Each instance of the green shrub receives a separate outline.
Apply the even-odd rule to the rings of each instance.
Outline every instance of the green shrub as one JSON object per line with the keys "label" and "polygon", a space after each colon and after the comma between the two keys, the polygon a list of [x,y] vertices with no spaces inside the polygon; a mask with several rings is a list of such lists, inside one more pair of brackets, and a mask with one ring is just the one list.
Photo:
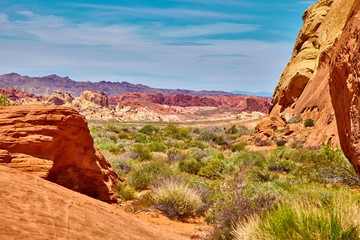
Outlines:
{"label": "green shrub", "polygon": [[11,106],[13,105],[9,100],[7,96],[3,93],[1,93],[0,96],[0,106]]}
{"label": "green shrub", "polygon": [[168,158],[168,162],[171,163],[177,162],[186,158],[186,154],[180,150],[176,148],[172,148],[168,150],[167,153]]}
{"label": "green shrub", "polygon": [[310,118],[306,119],[304,122],[304,126],[306,127],[310,127],[314,126],[314,120]]}
{"label": "green shrub", "polygon": [[172,179],[168,179],[159,183],[152,188],[152,199],[153,203],[156,207],[164,212],[170,217],[177,217],[183,219],[187,217],[194,216],[199,212],[203,204],[201,196],[197,191],[193,189],[188,185],[177,180]]}
{"label": "green shrub", "polygon": [[151,125],[146,125],[142,127],[139,131],[139,132],[144,134],[151,135],[159,132],[159,128],[155,126]]}
{"label": "green shrub", "polygon": [[122,130],[120,126],[112,124],[106,124],[104,128],[105,130],[105,131],[117,133],[121,132]]}
{"label": "green shrub", "polygon": [[[134,169],[134,165],[135,165],[133,161],[128,159],[124,159],[122,160],[116,160],[110,161],[110,163],[113,169],[119,177],[121,177],[127,174]],[[108,157],[107,158],[108,160]]]}
{"label": "green shrub", "polygon": [[204,165],[204,164],[201,160],[190,158],[192,159],[184,159],[179,161],[178,167],[181,171],[192,174],[197,174]]}
{"label": "green shrub", "polygon": [[207,161],[203,167],[201,167],[198,173],[201,176],[211,179],[216,179],[221,178],[225,167],[224,161],[226,161],[223,159],[215,158]]}
{"label": "green shrub", "polygon": [[109,139],[105,138],[101,138],[103,139],[99,139],[98,143],[96,143],[96,147],[103,151],[106,150],[116,155],[120,154],[120,153],[124,152],[124,149]]}
{"label": "green shrub", "polygon": [[127,185],[120,183],[119,183],[116,188],[115,190],[116,194],[122,201],[126,201],[135,199],[136,198],[135,193],[135,189]]}
{"label": "green shrub", "polygon": [[170,177],[172,174],[172,172],[170,168],[167,164],[159,162],[147,162],[142,164],[138,167],[138,168],[130,172],[130,173],[127,180],[128,184],[133,187],[137,190],[142,190],[147,188],[156,181],[161,179]]}
{"label": "green shrub", "polygon": [[238,131],[235,125],[232,125],[230,128],[225,131],[227,135],[228,134],[234,134],[238,133]]}
{"label": "green shrub", "polygon": [[159,142],[151,142],[147,144],[147,146],[150,152],[161,152],[165,153],[167,148],[166,147],[163,143]]}
{"label": "green shrub", "polygon": [[231,151],[234,152],[240,152],[244,150],[245,150],[245,148],[247,144],[244,142],[238,142],[240,143],[235,143],[235,144],[231,146]]}
{"label": "green shrub", "polygon": [[133,145],[133,150],[137,155],[137,159],[141,160],[142,161],[150,160],[152,157],[151,151],[150,150],[146,145],[142,144],[137,144]]}
{"label": "green shrub", "polygon": [[148,142],[148,138],[147,135],[140,133],[136,132],[132,132],[131,135],[133,140],[137,143],[146,143]]}
{"label": "green shrub", "polygon": [[167,136],[175,139],[182,140],[191,139],[190,132],[188,128],[181,127],[173,125],[167,125],[167,126],[163,128],[163,129],[165,136]]}

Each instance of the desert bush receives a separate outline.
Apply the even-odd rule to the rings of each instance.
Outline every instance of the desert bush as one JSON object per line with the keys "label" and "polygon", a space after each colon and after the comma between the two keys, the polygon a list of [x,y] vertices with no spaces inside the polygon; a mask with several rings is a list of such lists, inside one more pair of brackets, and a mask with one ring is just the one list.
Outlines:
{"label": "desert bush", "polygon": [[181,127],[173,125],[168,125],[162,129],[166,137],[167,136],[175,139],[182,140],[191,139],[191,137],[190,132],[188,128]]}
{"label": "desert bush", "polygon": [[234,134],[238,133],[238,131],[235,125],[232,125],[230,128],[226,129],[225,133],[228,134]]}
{"label": "desert bush", "polygon": [[136,153],[137,155],[137,159],[141,160],[142,161],[151,160],[152,156],[150,149],[145,145],[143,144],[136,144],[134,145],[133,146],[132,151]]}
{"label": "desert bush", "polygon": [[187,157],[185,153],[182,151],[176,148],[171,148],[167,151],[168,161],[170,164],[176,162],[177,162],[186,158]]}
{"label": "desert bush", "polygon": [[233,230],[239,222],[245,221],[254,215],[257,215],[263,212],[269,211],[273,205],[274,201],[274,197],[270,196],[263,195],[259,195],[254,198],[251,198],[245,195],[241,189],[233,189],[229,192],[223,192],[221,197],[219,197],[217,201],[214,205],[211,211],[206,215],[206,221],[214,225],[214,230],[212,233],[211,239],[223,239],[225,240],[234,238],[234,234]]}
{"label": "desert bush", "polygon": [[135,189],[130,186],[126,185],[122,183],[119,183],[116,188],[115,191],[118,198],[121,198],[122,201],[126,201],[135,199],[136,197],[135,193]]}
{"label": "desert bush", "polygon": [[[127,174],[134,169],[135,165],[134,161],[127,159],[119,160],[115,159],[115,160],[110,161],[110,163],[113,169],[119,177],[125,176]],[[107,158],[108,160],[108,157]]]}
{"label": "desert bush", "polygon": [[197,174],[204,165],[204,164],[201,160],[192,158],[188,159],[184,159],[179,161],[178,166],[179,170],[188,173],[193,174]]}
{"label": "desert bush", "polygon": [[205,177],[209,179],[217,179],[222,177],[222,174],[225,168],[224,159],[216,158],[212,159],[211,159],[205,162],[205,165],[201,167],[198,173],[201,176]]}
{"label": "desert bush", "polygon": [[171,176],[172,176],[172,172],[170,168],[167,164],[159,162],[148,162],[141,164],[138,168],[131,171],[128,177],[127,181],[129,185],[133,187],[137,190],[142,190],[147,188],[156,181],[163,178],[167,178]]}
{"label": "desert bush", "polygon": [[178,180],[174,179],[167,179],[157,183],[152,189],[152,195],[151,193],[153,203],[156,207],[164,212],[167,216],[172,217],[177,217],[183,219],[191,216],[195,216],[200,210],[203,204],[201,196],[196,190],[192,188],[188,185]]}
{"label": "desert bush", "polygon": [[259,153],[253,152],[244,152],[234,155],[232,158],[233,160],[238,166],[243,167],[255,166],[260,167],[264,166],[265,161],[266,161],[263,155]]}
{"label": "desert bush", "polygon": [[240,152],[244,150],[245,150],[245,148],[247,144],[244,142],[238,142],[240,143],[236,143],[231,146],[231,151],[234,152]]}
{"label": "desert bush", "polygon": [[96,147],[103,151],[105,150],[110,152],[116,155],[120,154],[120,153],[124,152],[124,149],[115,143],[110,139],[106,138],[99,138],[95,143]]}
{"label": "desert bush", "polygon": [[304,122],[304,126],[306,127],[310,127],[314,126],[314,120],[310,118],[306,119]]}
{"label": "desert bush", "polygon": [[191,140],[193,141],[189,141],[184,144],[184,148],[188,149],[189,148],[194,148],[205,149],[207,147],[206,144],[201,141],[197,140]]}
{"label": "desert bush", "polygon": [[167,149],[165,145],[161,142],[151,142],[147,144],[147,146],[150,152],[161,152],[165,153]]}
{"label": "desert bush", "polygon": [[106,124],[104,127],[104,130],[110,132],[118,133],[122,131],[122,128],[118,125],[113,124],[109,123],[110,124]]}
{"label": "desert bush", "polygon": [[151,135],[159,132],[159,128],[155,126],[151,125],[146,125],[142,127],[139,131],[139,132],[144,134]]}
{"label": "desert bush", "polygon": [[139,143],[146,143],[148,142],[148,138],[146,134],[144,134],[137,132],[133,132],[132,131],[131,136],[134,142]]}

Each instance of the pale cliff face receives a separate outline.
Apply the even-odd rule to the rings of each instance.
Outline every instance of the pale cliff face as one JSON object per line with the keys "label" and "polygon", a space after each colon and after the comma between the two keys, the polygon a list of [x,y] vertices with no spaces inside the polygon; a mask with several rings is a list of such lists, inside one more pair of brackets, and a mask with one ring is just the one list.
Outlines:
{"label": "pale cliff face", "polygon": [[281,77],[273,95],[270,117],[282,118],[284,122],[293,116],[299,117],[303,119],[311,118],[315,121],[315,125],[312,130],[307,133],[305,141],[305,146],[317,146],[329,142],[334,146],[339,144],[334,111],[331,101],[329,90],[329,72],[326,67],[326,56],[328,51],[332,48],[336,41],[342,33],[347,21],[355,0],[321,0],[306,10],[303,16],[304,24],[300,31],[295,44],[292,56]]}

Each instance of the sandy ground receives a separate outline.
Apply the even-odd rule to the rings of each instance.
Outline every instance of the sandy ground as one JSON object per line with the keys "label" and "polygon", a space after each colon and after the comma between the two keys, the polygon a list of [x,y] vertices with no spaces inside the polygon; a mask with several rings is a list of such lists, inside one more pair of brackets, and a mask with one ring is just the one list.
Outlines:
{"label": "sandy ground", "polygon": [[150,239],[166,240],[197,239],[201,231],[200,227],[197,222],[190,223],[186,223],[171,221],[160,215],[157,216],[152,213],[140,213],[133,215],[116,206],[107,204],[70,190],[37,177],[11,169],[0,165],[0,239],[4,240],[11,239],[31,239],[35,240],[42,239],[46,240],[55,239],[109,239],[123,240]]}

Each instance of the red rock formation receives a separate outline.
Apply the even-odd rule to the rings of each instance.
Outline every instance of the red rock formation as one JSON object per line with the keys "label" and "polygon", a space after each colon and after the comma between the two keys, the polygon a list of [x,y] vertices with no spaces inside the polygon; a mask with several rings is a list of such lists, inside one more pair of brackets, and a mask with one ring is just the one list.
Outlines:
{"label": "red rock formation", "polygon": [[[319,146],[325,143],[329,143],[336,147],[339,143],[334,112],[329,91],[328,71],[325,60],[327,52],[334,45],[335,41],[341,34],[355,0],[320,0],[306,11],[303,16],[304,24],[299,34],[294,47],[293,54],[289,63],[285,69],[275,90],[270,113],[270,117],[282,118],[285,123],[294,116],[303,119],[312,118],[316,125],[311,129],[306,129],[306,136],[302,136],[305,142],[305,146]],[[295,134],[304,132],[304,128],[300,128]],[[269,131],[275,131],[279,129],[269,129]]]}
{"label": "red rock formation", "polygon": [[182,94],[173,95],[161,94],[137,93],[128,93],[126,94],[110,97],[110,101],[112,105],[120,104],[124,106],[129,106],[136,105],[141,106],[145,102],[156,103],[156,104],[172,106],[188,107],[192,106],[203,107],[226,107],[237,110],[250,112],[255,111],[267,113],[269,108],[270,103],[270,99],[265,97],[243,96],[235,95],[237,96],[212,96],[204,97],[194,96]]}
{"label": "red rock formation", "polygon": [[6,89],[4,88],[0,88],[0,93],[1,93],[5,94],[8,98],[10,100],[13,102],[17,103],[28,102],[39,102],[44,100],[44,97],[20,91],[15,90],[17,89],[11,88]]}
{"label": "red rock formation", "polygon": [[23,105],[25,106],[4,107],[0,107],[0,163],[4,164],[22,171],[31,173],[59,184],[73,190],[107,201],[112,200],[112,188],[116,180],[116,174],[112,171],[110,166],[101,154],[94,149],[93,142],[84,117],[74,110],[69,108],[61,107],[34,105]]}
{"label": "red rock formation", "polygon": [[337,121],[337,125],[341,146],[345,154],[352,163],[360,175],[360,81],[360,2],[356,1],[349,15],[349,19],[341,37],[337,41],[334,46],[324,58],[326,58],[326,70],[329,74],[331,99],[334,108]]}
{"label": "red rock formation", "polygon": [[89,90],[85,91],[81,94],[80,99],[83,99],[87,101],[91,102],[100,107],[104,107],[108,108],[109,106],[109,100],[107,95],[103,92],[99,92],[92,90]]}

